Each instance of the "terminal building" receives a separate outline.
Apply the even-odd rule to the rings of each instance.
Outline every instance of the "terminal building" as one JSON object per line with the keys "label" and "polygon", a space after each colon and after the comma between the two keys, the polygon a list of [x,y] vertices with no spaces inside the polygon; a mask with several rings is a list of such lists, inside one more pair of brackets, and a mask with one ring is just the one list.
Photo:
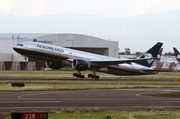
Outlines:
{"label": "terminal building", "polygon": [[58,34],[50,34],[30,33],[1,33],[0,36],[0,70],[42,70],[45,66],[43,61],[34,61],[30,59],[22,57],[21,55],[17,53],[13,50],[13,46],[20,42],[37,40],[39,42],[46,43],[50,44],[79,50],[89,52],[108,56],[118,58],[118,41],[112,41],[106,40],[92,36],[80,34],[72,34],[68,33]]}

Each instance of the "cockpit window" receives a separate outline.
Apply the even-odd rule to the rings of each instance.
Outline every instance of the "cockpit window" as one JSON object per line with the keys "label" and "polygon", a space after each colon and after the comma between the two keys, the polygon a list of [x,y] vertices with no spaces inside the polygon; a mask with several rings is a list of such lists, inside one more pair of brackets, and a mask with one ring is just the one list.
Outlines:
{"label": "cockpit window", "polygon": [[17,46],[23,46],[23,44],[17,44]]}

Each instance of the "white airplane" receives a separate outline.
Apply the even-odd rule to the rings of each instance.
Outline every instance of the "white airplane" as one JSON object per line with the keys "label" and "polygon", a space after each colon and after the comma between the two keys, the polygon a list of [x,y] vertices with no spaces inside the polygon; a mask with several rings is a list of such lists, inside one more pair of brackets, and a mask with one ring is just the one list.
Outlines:
{"label": "white airplane", "polygon": [[179,72],[180,68],[180,52],[176,49],[178,48],[173,47],[174,52],[177,62],[175,62],[176,66],[174,69],[174,70],[178,70]]}
{"label": "white airplane", "polygon": [[[153,60],[153,54],[147,54],[142,57],[143,58],[135,59],[119,59],[101,55],[81,51],[67,48],[62,47],[48,44],[36,42],[23,42],[19,43],[15,46],[13,48],[15,51],[24,56],[31,58],[42,60],[49,62],[55,66],[59,67],[63,67],[70,66],[78,71],[78,73],[73,73],[73,77],[74,76],[81,78],[84,78],[85,76],[81,74],[80,70],[81,71],[90,70],[94,72],[92,74],[88,74],[88,78],[89,77],[97,79],[101,78],[100,77],[94,73],[100,69],[100,68],[107,67],[111,65],[116,65],[124,63],[136,62],[138,61],[147,60],[147,62],[151,64]],[[162,44],[163,43],[159,43],[160,47]]]}
{"label": "white airplane", "polygon": [[162,50],[161,45],[162,47],[162,43],[159,42],[156,44],[151,48],[144,54],[140,55],[142,56],[137,57],[137,59],[144,58],[146,54],[153,54],[151,55],[157,59],[148,60],[138,61],[136,62],[126,63],[115,65],[111,65],[105,68],[101,68],[100,71],[106,73],[118,75],[143,75],[152,74],[156,74],[161,71],[166,71],[164,70],[154,69],[152,66],[152,65],[154,62],[154,61],[158,62],[159,61],[161,56]]}
{"label": "white airplane", "polygon": [[173,47],[174,53],[177,61],[179,62],[180,60],[180,54],[178,50],[176,49],[178,48]]}

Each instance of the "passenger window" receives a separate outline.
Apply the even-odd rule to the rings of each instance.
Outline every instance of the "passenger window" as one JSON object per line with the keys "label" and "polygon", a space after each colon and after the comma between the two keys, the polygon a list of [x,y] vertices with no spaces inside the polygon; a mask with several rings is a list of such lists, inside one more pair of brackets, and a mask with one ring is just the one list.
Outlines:
{"label": "passenger window", "polygon": [[17,44],[17,46],[23,46],[23,44]]}

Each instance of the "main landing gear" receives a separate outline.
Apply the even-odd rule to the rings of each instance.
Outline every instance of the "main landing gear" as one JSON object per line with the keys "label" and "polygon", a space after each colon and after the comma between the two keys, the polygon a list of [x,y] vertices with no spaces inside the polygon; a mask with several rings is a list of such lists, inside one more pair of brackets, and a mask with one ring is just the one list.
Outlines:
{"label": "main landing gear", "polygon": [[100,79],[100,76],[96,75],[95,71],[97,70],[95,69],[93,69],[92,72],[92,74],[88,74],[88,76],[89,78]]}
{"label": "main landing gear", "polygon": [[[100,79],[100,76],[96,75],[94,71],[93,74],[88,74],[88,76],[89,78]],[[79,73],[73,73],[73,76],[80,78],[85,78],[85,76],[80,73],[80,71],[77,72]]]}
{"label": "main landing gear", "polygon": [[91,78],[99,79],[100,77],[98,75],[94,74],[88,74],[88,77]]}
{"label": "main landing gear", "polygon": [[73,76],[80,78],[85,78],[85,76],[80,73],[80,71],[77,72],[79,73],[73,73]]}

